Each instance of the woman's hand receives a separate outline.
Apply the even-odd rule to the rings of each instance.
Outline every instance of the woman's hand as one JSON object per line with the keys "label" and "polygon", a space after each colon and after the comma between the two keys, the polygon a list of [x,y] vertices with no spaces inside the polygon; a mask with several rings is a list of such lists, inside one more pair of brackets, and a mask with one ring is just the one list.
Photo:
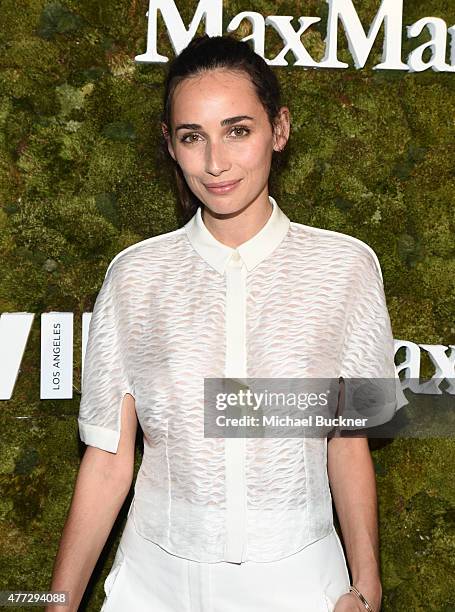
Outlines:
{"label": "woman's hand", "polygon": [[337,601],[333,612],[365,612],[365,607],[359,599],[354,593],[344,593]]}

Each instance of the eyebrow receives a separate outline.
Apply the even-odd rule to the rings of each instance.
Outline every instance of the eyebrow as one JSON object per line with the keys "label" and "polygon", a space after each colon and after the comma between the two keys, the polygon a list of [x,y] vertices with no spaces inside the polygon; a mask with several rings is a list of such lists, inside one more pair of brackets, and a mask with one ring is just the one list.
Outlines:
{"label": "eyebrow", "polygon": [[[220,122],[220,126],[231,125],[235,123],[246,119],[253,120],[253,117],[246,115],[240,115],[224,119]],[[181,129],[186,129],[195,130],[203,128],[198,124],[180,124],[176,127],[175,132]]]}

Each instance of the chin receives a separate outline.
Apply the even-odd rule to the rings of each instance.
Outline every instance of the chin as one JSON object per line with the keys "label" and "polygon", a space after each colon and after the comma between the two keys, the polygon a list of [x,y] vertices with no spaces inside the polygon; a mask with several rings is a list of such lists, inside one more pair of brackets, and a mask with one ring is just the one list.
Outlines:
{"label": "chin", "polygon": [[223,202],[210,201],[205,203],[206,208],[210,210],[214,214],[224,215],[233,214],[240,212],[245,207],[242,201],[240,202],[233,200],[229,201],[227,199]]}

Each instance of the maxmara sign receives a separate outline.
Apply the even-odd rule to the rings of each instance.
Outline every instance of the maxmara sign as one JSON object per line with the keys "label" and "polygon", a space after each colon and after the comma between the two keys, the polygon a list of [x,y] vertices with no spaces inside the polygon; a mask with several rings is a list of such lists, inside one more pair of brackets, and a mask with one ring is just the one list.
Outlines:
{"label": "maxmara sign", "polygon": [[[431,69],[441,72],[455,72],[455,26],[448,27],[445,21],[438,17],[424,17],[411,25],[403,26],[403,0],[382,0],[367,35],[352,0],[326,0],[329,6],[325,43],[325,57],[317,63],[307,51],[302,41],[302,35],[313,25],[321,21],[320,17],[298,16],[298,30],[292,23],[295,16],[262,15],[253,11],[244,11],[236,15],[227,25],[226,32],[234,32],[245,20],[251,24],[252,33],[241,40],[252,40],[255,52],[263,57],[271,66],[287,66],[286,55],[290,50],[295,59],[292,65],[315,69],[334,68],[348,68],[349,64],[338,60],[338,30],[340,23],[344,30],[355,67],[359,69],[364,67],[380,30],[384,28],[384,40],[382,61],[373,68],[379,70],[396,70],[419,72]],[[138,63],[166,63],[169,58],[159,53],[157,47],[158,14],[161,15],[174,50],[177,55],[186,47],[195,35],[200,23],[204,20],[206,33],[210,36],[223,35],[223,0],[200,0],[188,28],[184,24],[174,0],[149,0],[147,48],[145,53],[134,58]],[[273,58],[265,58],[265,46],[266,26],[275,29],[284,43],[281,51]],[[405,63],[402,59],[402,38],[404,27],[406,36],[410,39],[415,38],[424,33],[429,40],[418,46],[408,56]]]}

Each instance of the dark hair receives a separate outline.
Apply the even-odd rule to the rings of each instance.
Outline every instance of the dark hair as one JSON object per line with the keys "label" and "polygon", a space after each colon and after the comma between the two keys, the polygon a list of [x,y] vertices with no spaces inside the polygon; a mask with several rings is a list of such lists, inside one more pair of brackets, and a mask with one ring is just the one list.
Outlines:
{"label": "dark hair", "polygon": [[[263,58],[254,52],[250,45],[229,35],[210,37],[206,34],[194,38],[184,50],[172,60],[169,66],[166,78],[163,105],[162,121],[170,128],[172,98],[177,85],[186,78],[197,75],[209,70],[221,68],[244,72],[249,76],[259,98],[268,116],[272,129],[279,110],[281,106],[281,95],[279,82],[275,74]],[[189,220],[202,204],[189,188],[178,164],[172,159],[180,202],[185,220]],[[163,148],[167,153],[167,143],[163,138]]]}

